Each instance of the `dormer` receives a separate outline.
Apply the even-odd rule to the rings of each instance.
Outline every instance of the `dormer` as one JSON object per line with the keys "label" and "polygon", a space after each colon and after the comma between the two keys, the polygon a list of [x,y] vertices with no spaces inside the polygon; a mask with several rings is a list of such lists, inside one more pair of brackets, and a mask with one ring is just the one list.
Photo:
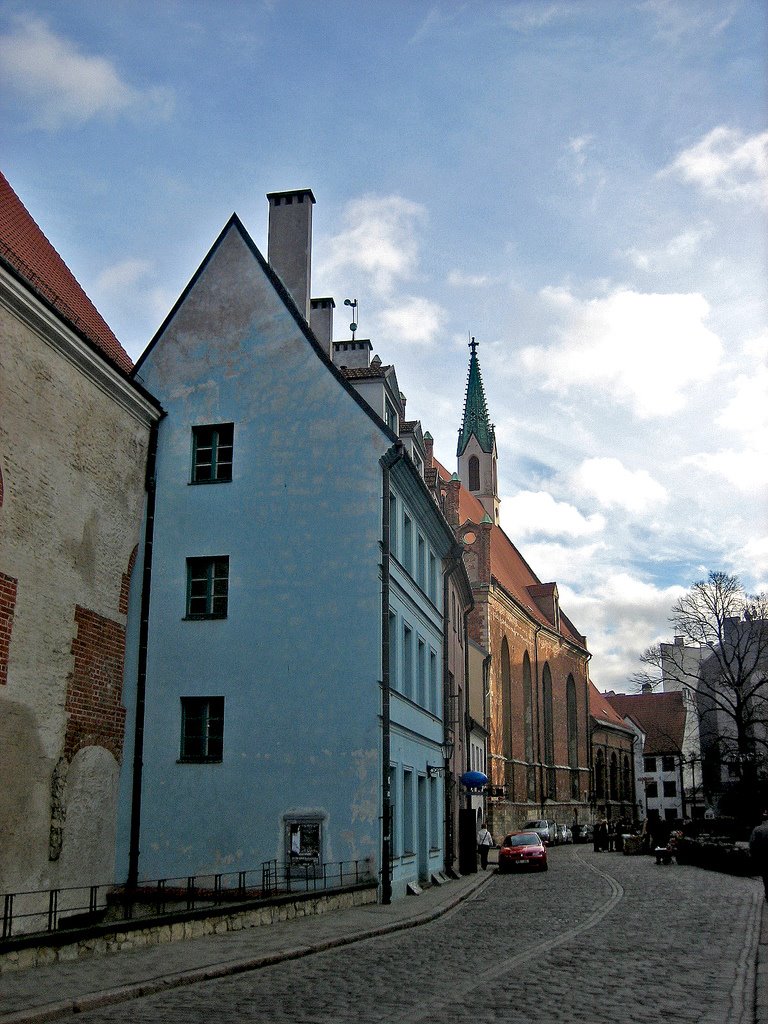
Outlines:
{"label": "dormer", "polygon": [[527,590],[539,610],[558,633],[560,629],[560,616],[558,588],[555,582],[528,586]]}

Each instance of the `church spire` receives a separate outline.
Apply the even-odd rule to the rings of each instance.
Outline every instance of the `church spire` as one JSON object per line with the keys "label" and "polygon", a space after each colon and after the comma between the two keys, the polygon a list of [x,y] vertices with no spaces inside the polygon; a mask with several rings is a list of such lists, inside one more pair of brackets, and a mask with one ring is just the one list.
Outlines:
{"label": "church spire", "polygon": [[499,502],[497,476],[497,452],[494,426],[490,422],[480,368],[477,356],[477,343],[473,337],[469,344],[471,351],[462,423],[459,433],[458,450],[458,473],[464,487],[479,499],[494,524],[499,523]]}
{"label": "church spire", "polygon": [[475,436],[482,451],[489,454],[493,451],[495,444],[494,426],[490,423],[480,368],[477,356],[477,342],[473,337],[469,344],[471,352],[464,407],[463,420],[459,435],[457,454],[459,458],[464,452],[471,436]]}

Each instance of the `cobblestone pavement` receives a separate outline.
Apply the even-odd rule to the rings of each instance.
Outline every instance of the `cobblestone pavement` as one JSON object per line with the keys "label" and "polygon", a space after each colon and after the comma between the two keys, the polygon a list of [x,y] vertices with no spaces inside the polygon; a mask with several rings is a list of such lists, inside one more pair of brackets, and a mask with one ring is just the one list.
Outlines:
{"label": "cobblestone pavement", "polygon": [[765,1024],[767,974],[754,971],[763,903],[760,882],[678,866],[657,866],[651,858],[594,853],[589,847],[565,847],[550,851],[550,871],[544,874],[496,876],[453,909],[431,923],[226,978],[193,985],[80,1014],[83,1024],[122,1023],[129,1014],[133,1024],[182,1024],[232,1022],[392,1022],[396,1024],[481,1024],[514,1019],[575,1024]]}

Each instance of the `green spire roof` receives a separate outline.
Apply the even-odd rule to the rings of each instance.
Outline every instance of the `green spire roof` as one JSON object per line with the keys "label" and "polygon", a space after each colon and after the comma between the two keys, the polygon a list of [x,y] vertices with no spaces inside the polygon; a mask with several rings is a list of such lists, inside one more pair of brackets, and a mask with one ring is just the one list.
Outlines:
{"label": "green spire roof", "polygon": [[462,425],[460,430],[457,455],[461,457],[473,433],[483,452],[489,453],[493,451],[495,440],[494,428],[489,419],[479,363],[476,355],[477,343],[473,337],[470,343],[471,352]]}

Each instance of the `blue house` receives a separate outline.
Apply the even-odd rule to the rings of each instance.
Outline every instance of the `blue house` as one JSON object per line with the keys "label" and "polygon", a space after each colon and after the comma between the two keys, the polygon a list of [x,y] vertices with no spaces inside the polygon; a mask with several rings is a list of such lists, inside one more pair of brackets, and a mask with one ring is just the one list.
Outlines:
{"label": "blue house", "polygon": [[269,262],[264,259],[236,215],[232,217],[137,364],[133,375],[163,405],[149,464],[145,526],[131,586],[124,699],[128,711],[118,838],[118,877],[131,881],[256,869],[268,861],[305,866],[357,861],[361,872],[380,879],[383,900],[442,868],[444,860],[442,663],[444,630],[441,573],[455,539],[423,480],[423,455],[413,423],[399,436],[404,409],[392,382],[378,409],[355,388],[354,375],[333,363],[332,299],[310,300],[312,192],[270,193]]}

